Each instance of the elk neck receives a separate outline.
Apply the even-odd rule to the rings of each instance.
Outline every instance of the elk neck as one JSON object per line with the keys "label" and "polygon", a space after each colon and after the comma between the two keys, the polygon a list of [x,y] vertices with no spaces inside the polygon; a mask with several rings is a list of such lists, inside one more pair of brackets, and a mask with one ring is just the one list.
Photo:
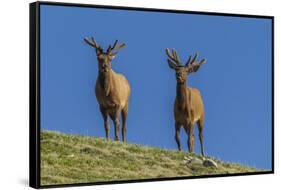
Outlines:
{"label": "elk neck", "polygon": [[99,72],[98,77],[101,88],[105,93],[106,96],[108,96],[110,91],[110,86],[112,74],[112,70],[109,71],[105,73],[103,72]]}
{"label": "elk neck", "polygon": [[187,102],[188,96],[186,89],[187,88],[186,83],[186,81],[182,83],[177,82],[177,90],[176,97],[178,101],[181,104],[179,105],[184,105],[185,102]]}
{"label": "elk neck", "polygon": [[189,90],[187,90],[186,81],[182,83],[177,83],[177,93],[176,97],[177,101],[177,109],[178,109],[185,112],[189,117],[191,116],[191,112],[190,99],[191,98]]}

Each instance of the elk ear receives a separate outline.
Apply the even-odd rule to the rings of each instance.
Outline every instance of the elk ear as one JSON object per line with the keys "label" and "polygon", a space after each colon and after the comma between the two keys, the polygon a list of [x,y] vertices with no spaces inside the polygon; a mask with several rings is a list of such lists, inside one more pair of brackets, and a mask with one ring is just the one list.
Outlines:
{"label": "elk ear", "polygon": [[197,72],[201,65],[205,63],[206,63],[206,59],[204,59],[199,62],[197,62],[191,65],[187,65],[186,68],[188,73],[190,73]]}
{"label": "elk ear", "polygon": [[170,68],[175,70],[177,67],[178,66],[169,59],[167,59],[168,63],[168,64]]}

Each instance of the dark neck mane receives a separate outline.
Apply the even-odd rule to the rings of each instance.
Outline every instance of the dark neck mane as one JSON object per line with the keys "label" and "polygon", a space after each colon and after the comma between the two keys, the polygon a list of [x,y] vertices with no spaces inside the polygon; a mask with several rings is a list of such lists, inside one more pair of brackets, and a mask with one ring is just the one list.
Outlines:
{"label": "dark neck mane", "polygon": [[183,102],[181,101],[186,102],[187,98],[186,87],[186,82],[182,83],[177,83],[177,92],[176,94],[178,101]]}
{"label": "dark neck mane", "polygon": [[191,107],[189,101],[190,103],[190,96],[189,91],[185,90],[187,89],[186,82],[182,83],[177,83],[177,91],[176,95],[177,103],[177,108],[180,110],[186,110],[188,115],[191,115]]}
{"label": "dark neck mane", "polygon": [[98,79],[99,77],[99,82],[102,90],[104,91],[106,96],[108,96],[110,92],[110,87],[111,75],[111,71],[107,72],[106,74],[104,73],[99,72]]}

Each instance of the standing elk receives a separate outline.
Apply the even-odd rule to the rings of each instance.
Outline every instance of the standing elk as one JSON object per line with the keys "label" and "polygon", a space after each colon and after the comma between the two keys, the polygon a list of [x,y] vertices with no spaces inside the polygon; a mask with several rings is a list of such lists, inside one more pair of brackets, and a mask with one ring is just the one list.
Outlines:
{"label": "standing elk", "polygon": [[168,57],[167,60],[170,68],[175,70],[176,74],[177,85],[176,90],[176,96],[174,104],[175,131],[175,139],[177,143],[179,151],[181,151],[180,136],[180,128],[183,126],[188,136],[188,146],[189,152],[194,152],[194,124],[197,123],[199,132],[199,136],[201,148],[201,153],[204,157],[203,133],[204,113],[204,108],[202,98],[199,90],[195,88],[187,87],[187,76],[191,73],[196,72],[200,67],[200,66],[206,62],[205,58],[199,62],[195,61],[198,55],[197,52],[193,59],[191,55],[185,65],[182,64],[177,54],[176,50],[172,49],[172,55],[168,48],[166,48],[166,53]]}
{"label": "standing elk", "polygon": [[124,43],[120,45],[116,39],[115,43],[111,46],[110,44],[105,53],[101,46],[97,44],[97,43],[93,37],[90,39],[86,38],[84,39],[87,44],[95,48],[98,64],[98,76],[96,81],[95,90],[96,97],[99,104],[100,110],[102,114],[104,122],[104,126],[106,133],[106,139],[109,140],[109,131],[110,129],[108,115],[113,120],[115,129],[115,140],[119,142],[120,118],[120,113],[122,116],[122,141],[126,143],[126,122],[128,111],[128,107],[130,92],[130,88],[128,80],[121,74],[117,73],[112,70],[111,62],[116,55],[118,50],[125,47]]}

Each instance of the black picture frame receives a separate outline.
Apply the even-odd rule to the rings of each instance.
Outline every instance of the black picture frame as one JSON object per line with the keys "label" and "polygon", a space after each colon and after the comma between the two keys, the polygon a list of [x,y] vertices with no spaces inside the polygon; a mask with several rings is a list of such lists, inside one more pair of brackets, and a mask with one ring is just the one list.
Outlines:
{"label": "black picture frame", "polygon": [[[171,10],[151,8],[130,7],[116,6],[110,6],[85,4],[50,2],[39,2],[29,3],[29,16],[30,14],[29,23],[30,53],[29,57],[30,61],[30,70],[29,83],[30,87],[29,92],[29,124],[30,122],[29,131],[29,185],[34,188],[43,188],[64,187],[81,186],[111,184],[131,183],[140,182],[147,182],[169,180],[176,180],[189,179],[202,178],[225,177],[249,175],[270,174],[274,174],[274,17],[272,16],[253,15],[241,14],[235,14],[212,12],[189,11],[185,10]],[[271,143],[272,151],[272,167],[271,171],[267,171],[243,173],[231,174],[210,175],[182,177],[175,177],[151,179],[127,180],[103,182],[97,182],[56,185],[47,185],[42,186],[40,183],[40,71],[40,5],[64,6],[73,7],[103,8],[109,9],[141,11],[174,13],[217,16],[225,16],[251,18],[262,18],[271,20],[272,24],[271,33],[272,31],[272,52],[271,56],[272,58],[271,62],[272,66],[272,78],[271,80],[272,88],[272,145]]]}

